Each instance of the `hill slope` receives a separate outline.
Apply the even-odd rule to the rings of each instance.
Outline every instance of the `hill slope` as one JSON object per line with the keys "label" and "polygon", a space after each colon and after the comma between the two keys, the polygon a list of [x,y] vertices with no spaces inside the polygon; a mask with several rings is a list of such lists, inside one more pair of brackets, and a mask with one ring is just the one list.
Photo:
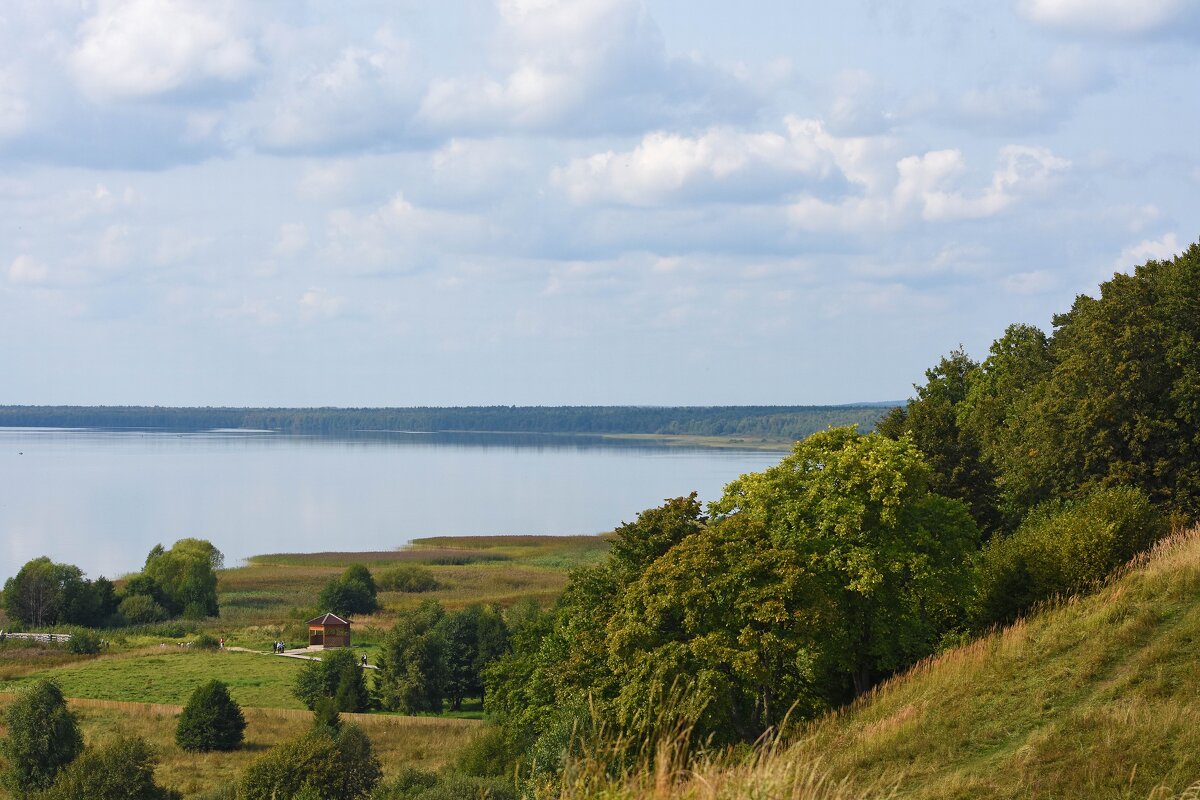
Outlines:
{"label": "hill slope", "polygon": [[1200,528],[1168,540],[1096,594],[1046,610],[1021,623],[929,661],[880,688],[871,698],[810,728],[810,738],[788,755],[818,757],[838,777],[848,777],[856,784],[896,781],[897,797],[1031,797],[1092,798],[1169,796],[1200,780]]}
{"label": "hill slope", "polygon": [[[919,798],[1166,798],[1200,796],[1200,723],[1200,528],[1171,537],[1095,594],[1061,603],[1013,626],[932,659],[889,682],[849,708],[807,726],[790,748],[779,745],[741,765],[715,764],[700,769],[670,794],[698,798],[775,797],[826,799],[872,797]],[[654,776],[641,776],[608,796],[665,797]]]}

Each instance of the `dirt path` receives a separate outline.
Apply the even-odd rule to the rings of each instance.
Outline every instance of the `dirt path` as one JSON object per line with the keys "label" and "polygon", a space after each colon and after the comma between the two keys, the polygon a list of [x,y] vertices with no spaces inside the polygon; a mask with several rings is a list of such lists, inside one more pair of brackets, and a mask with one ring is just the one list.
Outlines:
{"label": "dirt path", "polygon": [[[320,646],[287,650],[280,653],[273,653],[242,647],[230,646],[223,649],[232,652],[242,652],[263,655],[271,655],[302,660],[317,661],[323,660],[318,656],[312,654],[325,651]],[[365,664],[362,668],[374,670],[378,669],[377,665]]]}

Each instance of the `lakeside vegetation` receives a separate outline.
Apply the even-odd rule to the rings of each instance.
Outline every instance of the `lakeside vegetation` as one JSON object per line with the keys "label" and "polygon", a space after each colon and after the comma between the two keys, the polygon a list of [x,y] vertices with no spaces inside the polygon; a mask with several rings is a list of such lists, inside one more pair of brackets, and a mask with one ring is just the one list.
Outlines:
{"label": "lakeside vegetation", "polygon": [[[196,644],[216,629],[264,651],[269,638],[302,641],[314,598],[357,604],[355,643],[379,668],[370,680],[348,650],[299,668],[285,697],[279,677],[256,684],[241,666],[284,661],[250,653],[148,652],[134,631],[109,654],[25,670],[10,680],[22,701],[58,693],[47,677],[74,692],[112,691],[181,703],[190,690],[228,667],[230,697],[311,707],[310,726],[259,755],[223,797],[510,798],[667,797],[1172,797],[1200,780],[1194,737],[1200,706],[1191,676],[1200,657],[1200,529],[1183,530],[1200,513],[1200,244],[1170,262],[1152,262],[1102,285],[1099,299],[1080,297],[1049,336],[1027,325],[1010,327],[982,363],[956,350],[929,370],[915,397],[870,432],[835,426],[802,439],[777,466],[738,478],[707,508],[692,495],[668,500],[604,537],[511,537],[427,540],[397,553],[265,555],[216,578],[218,615],[185,614]],[[410,768],[381,781],[378,755],[361,727],[339,722],[338,711],[366,708],[437,715],[481,699],[487,719],[436,774]],[[354,777],[334,788],[325,766],[343,760]],[[7,743],[33,717],[9,714]],[[153,672],[185,676],[179,684],[153,683]]]}
{"label": "lakeside vegetation", "polygon": [[194,431],[236,429],[312,435],[343,436],[352,434],[434,432],[677,436],[709,437],[718,442],[733,436],[757,443],[795,440],[831,426],[857,425],[864,430],[870,429],[894,405],[889,403],[831,406],[731,406],[687,407],[629,406],[353,408],[186,408],[131,406],[0,406],[0,427],[76,427],[154,429],[170,431]]}

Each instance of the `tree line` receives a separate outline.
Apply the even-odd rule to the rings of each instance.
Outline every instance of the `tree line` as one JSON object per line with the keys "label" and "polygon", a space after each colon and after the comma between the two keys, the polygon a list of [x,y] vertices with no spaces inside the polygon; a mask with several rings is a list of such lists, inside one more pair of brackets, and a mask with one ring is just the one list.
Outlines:
{"label": "tree line", "polygon": [[829,426],[857,425],[868,430],[888,409],[887,404],[835,406],[749,406],[679,407],[627,406],[351,408],[180,408],[164,407],[0,406],[0,426],[132,428],[190,431],[221,429],[249,429],[313,435],[347,435],[370,431],[417,432],[507,432],[511,433],[630,434],[737,436],[798,439]]}
{"label": "tree line", "polygon": [[186,538],[178,541],[168,550],[157,544],[148,554],[142,571],[126,578],[120,590],[107,578],[86,579],[78,566],[56,563],[44,556],[29,561],[12,577],[6,580],[0,601],[10,622],[23,627],[37,629],[59,625],[74,625],[95,628],[152,623],[178,617],[197,619],[219,615],[216,572],[223,564],[223,555],[207,540]]}

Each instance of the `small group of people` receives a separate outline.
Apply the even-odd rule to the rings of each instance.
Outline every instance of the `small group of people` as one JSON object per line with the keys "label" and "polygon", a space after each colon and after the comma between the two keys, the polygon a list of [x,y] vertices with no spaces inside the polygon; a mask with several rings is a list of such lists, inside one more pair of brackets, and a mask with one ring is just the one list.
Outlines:
{"label": "small group of people", "polygon": [[273,645],[273,649],[274,653],[279,654],[283,653],[286,649],[285,643],[281,641],[275,641]]}

